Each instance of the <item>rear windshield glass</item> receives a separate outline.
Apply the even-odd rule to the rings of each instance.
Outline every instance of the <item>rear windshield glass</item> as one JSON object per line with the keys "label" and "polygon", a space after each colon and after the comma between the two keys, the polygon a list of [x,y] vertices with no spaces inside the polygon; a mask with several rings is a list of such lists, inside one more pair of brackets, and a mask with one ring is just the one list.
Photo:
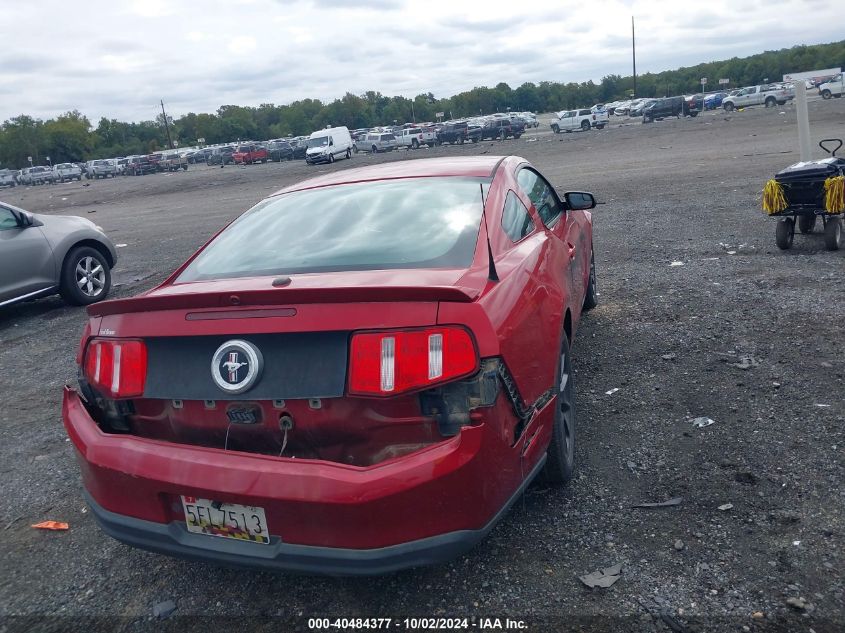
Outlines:
{"label": "rear windshield glass", "polygon": [[177,282],[237,277],[316,272],[410,268],[467,268],[471,264],[478,234],[482,207],[480,185],[489,181],[473,178],[446,177],[407,179],[333,186],[285,194],[263,201],[244,214],[217,237],[179,276]]}

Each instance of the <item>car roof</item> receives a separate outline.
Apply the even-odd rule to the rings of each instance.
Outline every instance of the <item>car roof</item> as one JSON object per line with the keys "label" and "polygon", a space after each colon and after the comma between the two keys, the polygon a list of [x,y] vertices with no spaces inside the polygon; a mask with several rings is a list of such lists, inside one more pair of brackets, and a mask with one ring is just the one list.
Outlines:
{"label": "car roof", "polygon": [[309,179],[282,189],[272,194],[273,196],[290,192],[327,186],[388,179],[434,177],[443,176],[488,178],[493,175],[504,156],[488,156],[432,158],[390,162],[361,168],[347,169]]}

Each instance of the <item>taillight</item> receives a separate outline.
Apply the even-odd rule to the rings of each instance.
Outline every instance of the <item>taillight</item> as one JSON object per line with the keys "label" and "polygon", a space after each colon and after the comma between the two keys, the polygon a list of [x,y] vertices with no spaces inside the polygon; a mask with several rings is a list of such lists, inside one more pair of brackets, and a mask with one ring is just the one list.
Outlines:
{"label": "taillight", "polygon": [[105,395],[115,399],[141,396],[144,390],[147,366],[147,356],[146,347],[143,341],[127,339],[93,339],[89,344],[86,351],[84,369],[85,377],[92,386]]}
{"label": "taillight", "polygon": [[389,396],[404,392],[426,388],[472,374],[478,369],[478,357],[472,337],[464,328],[453,326],[378,332],[362,332],[354,334],[351,341],[349,368],[349,395]]}

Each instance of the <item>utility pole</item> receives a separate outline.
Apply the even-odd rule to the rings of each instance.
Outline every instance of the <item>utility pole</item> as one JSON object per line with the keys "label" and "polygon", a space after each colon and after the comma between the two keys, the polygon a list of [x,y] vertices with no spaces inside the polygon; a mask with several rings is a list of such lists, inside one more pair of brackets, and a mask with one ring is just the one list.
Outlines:
{"label": "utility pole", "polygon": [[635,40],[635,35],[634,16],[632,16],[632,50],[633,72],[633,95],[636,99],[637,91],[637,82],[636,63]]}
{"label": "utility pole", "polygon": [[170,132],[166,113],[163,104],[163,99],[161,102],[162,112],[168,140],[168,145],[169,149],[173,150],[173,144]]}

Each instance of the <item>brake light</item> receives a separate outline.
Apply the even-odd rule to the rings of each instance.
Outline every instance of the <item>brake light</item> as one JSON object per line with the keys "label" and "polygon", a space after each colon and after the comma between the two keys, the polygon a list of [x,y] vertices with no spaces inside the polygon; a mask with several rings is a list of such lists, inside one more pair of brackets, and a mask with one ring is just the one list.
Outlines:
{"label": "brake light", "polygon": [[88,345],[85,357],[84,374],[89,383],[99,391],[115,399],[141,396],[144,390],[147,366],[147,356],[146,347],[143,341],[126,339],[93,339]]}
{"label": "brake light", "polygon": [[472,374],[478,369],[478,357],[472,337],[464,328],[454,326],[379,332],[362,332],[354,334],[351,341],[349,368],[349,395],[389,396],[404,392],[426,388]]}

